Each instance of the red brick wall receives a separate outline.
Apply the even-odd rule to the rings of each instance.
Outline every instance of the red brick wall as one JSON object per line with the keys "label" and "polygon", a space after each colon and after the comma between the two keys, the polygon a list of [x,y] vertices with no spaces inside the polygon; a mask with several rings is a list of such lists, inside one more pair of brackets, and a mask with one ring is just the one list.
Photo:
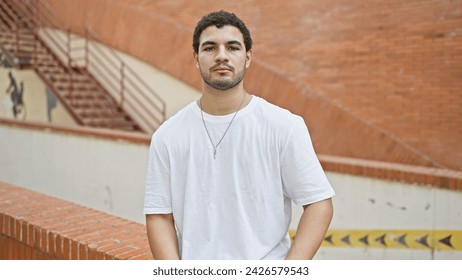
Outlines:
{"label": "red brick wall", "polygon": [[65,201],[21,188],[0,182],[0,260],[10,259],[62,259],[83,260],[106,259],[152,259],[146,235],[145,226]]}
{"label": "red brick wall", "polygon": [[254,55],[255,61],[245,84],[251,92],[264,97],[303,116],[309,125],[317,151],[325,154],[417,165],[440,167],[462,170],[462,82],[462,1],[381,0],[377,1],[270,1],[258,0],[236,1],[211,1],[161,0],[157,1],[75,0],[64,1],[49,0],[64,21],[78,31],[84,23],[92,26],[106,43],[130,53],[199,88],[200,81],[192,60],[191,49],[191,36],[194,25],[203,14],[211,10],[225,9],[235,12],[247,22],[255,40]]}

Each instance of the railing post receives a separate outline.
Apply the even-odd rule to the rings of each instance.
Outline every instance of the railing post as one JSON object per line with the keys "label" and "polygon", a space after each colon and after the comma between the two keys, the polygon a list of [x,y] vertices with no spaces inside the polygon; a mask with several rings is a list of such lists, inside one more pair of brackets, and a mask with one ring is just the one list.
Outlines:
{"label": "railing post", "polygon": [[87,27],[85,27],[85,60],[85,68],[88,72],[89,70],[89,37],[89,31]]}
{"label": "railing post", "polygon": [[122,108],[124,102],[125,96],[125,64],[122,60],[121,65],[121,70],[120,89],[121,98],[120,105],[118,105]]}
{"label": "railing post", "polygon": [[[14,53],[15,51],[15,56],[13,59],[13,64],[16,64],[19,58],[19,26],[19,16],[15,17],[15,46]],[[14,65],[13,66],[14,68]]]}
{"label": "railing post", "polygon": [[72,65],[71,60],[72,62],[71,55],[71,35],[70,28],[67,28],[67,51],[66,55],[67,55],[68,76],[69,92],[71,103],[72,104],[74,104],[73,85],[73,74]]}
{"label": "railing post", "polygon": [[73,78],[72,71],[68,71],[68,82],[69,86],[68,90],[70,98],[70,102],[73,106],[75,104],[74,100],[73,87]]}
{"label": "railing post", "polygon": [[[36,36],[33,36],[33,48],[31,57],[31,61],[30,62],[33,68],[36,69],[36,67],[38,64],[38,46],[37,48],[38,41],[36,37],[38,35],[34,35]],[[37,34],[37,29],[34,23],[33,28],[33,34]]]}
{"label": "railing post", "polygon": [[[33,6],[34,14],[34,21],[36,21],[37,22],[33,25],[37,26],[37,30],[39,26],[38,25],[41,21],[40,16],[39,7],[37,3],[38,2],[34,0],[34,1],[31,2],[32,8]],[[37,33],[38,35],[38,30]]]}
{"label": "railing post", "polygon": [[67,63],[69,68],[71,68],[72,67],[71,62],[71,35],[70,28],[67,28],[67,59]]}
{"label": "railing post", "polygon": [[38,46],[37,48],[38,40],[38,29],[36,21],[36,18],[38,14],[37,10],[36,5],[31,2],[31,8],[32,6],[31,13],[32,15],[30,19],[31,19],[33,38],[33,48],[32,52],[31,63],[33,68],[36,69],[36,65],[38,64]]}

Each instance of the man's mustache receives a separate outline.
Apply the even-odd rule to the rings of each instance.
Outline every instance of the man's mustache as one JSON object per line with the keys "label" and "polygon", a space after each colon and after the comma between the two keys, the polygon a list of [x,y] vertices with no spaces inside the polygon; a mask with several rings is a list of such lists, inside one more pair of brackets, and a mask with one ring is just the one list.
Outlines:
{"label": "man's mustache", "polygon": [[234,71],[234,67],[231,66],[224,62],[222,63],[218,63],[211,67],[210,70],[210,71],[214,71],[218,69],[225,69],[230,71]]}

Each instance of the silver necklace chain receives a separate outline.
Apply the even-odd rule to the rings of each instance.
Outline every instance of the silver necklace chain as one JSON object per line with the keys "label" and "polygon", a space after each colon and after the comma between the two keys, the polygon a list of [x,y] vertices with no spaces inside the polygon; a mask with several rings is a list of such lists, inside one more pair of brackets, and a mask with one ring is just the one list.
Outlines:
{"label": "silver necklace chain", "polygon": [[201,116],[203,124],[209,139],[214,149],[214,154],[213,152],[214,158],[215,160],[216,158],[217,149],[220,144],[224,138],[232,124],[237,114],[241,108],[247,95],[248,94],[244,93],[244,97],[235,113],[234,113],[233,117],[230,122],[227,128],[221,138],[216,145],[214,144],[207,127],[203,116],[203,112],[202,107],[201,100],[200,98],[199,103],[201,111]]}

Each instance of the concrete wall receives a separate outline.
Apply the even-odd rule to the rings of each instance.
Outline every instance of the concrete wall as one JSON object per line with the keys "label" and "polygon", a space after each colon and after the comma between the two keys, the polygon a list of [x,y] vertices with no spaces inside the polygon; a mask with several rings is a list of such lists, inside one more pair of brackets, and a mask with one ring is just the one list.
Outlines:
{"label": "concrete wall", "polygon": [[[319,253],[318,258],[366,259],[462,259],[462,192],[443,189],[428,185],[420,185],[328,172],[328,177],[336,192],[334,199],[335,212],[331,228],[335,246],[329,247],[325,246]],[[444,245],[438,245],[438,241],[452,234],[452,245],[457,247],[457,252]],[[383,234],[387,236],[386,246],[378,246],[376,238]],[[354,241],[355,235],[358,240],[367,235],[371,237],[367,246]],[[428,248],[416,242],[428,235]],[[351,237],[350,244],[343,244],[338,240],[348,235]],[[397,240],[402,236],[402,244]]]}
{"label": "concrete wall", "polygon": [[[128,138],[124,134],[117,137],[112,134],[91,129],[83,130],[45,129],[21,127],[10,125],[0,125],[0,180],[9,183],[54,196],[141,223],[145,223],[142,211],[148,150],[149,137],[141,135]],[[416,234],[422,230],[434,235],[443,230],[454,236],[454,250],[442,250],[436,245],[429,248],[411,244],[414,240],[408,240],[406,245],[390,244],[398,238],[391,238],[387,248],[378,248],[371,245],[363,247],[347,246],[339,242],[323,247],[318,255],[319,259],[352,258],[402,259],[462,258],[462,240],[461,236],[462,222],[462,192],[434,187],[417,185],[343,174],[332,172],[326,172],[337,194],[334,198],[335,213],[330,232],[335,237],[349,231],[360,231],[365,234],[369,231],[381,231],[387,234],[400,234],[409,235]],[[291,229],[295,230],[302,208],[295,208]]]}
{"label": "concrete wall", "polygon": [[148,145],[140,145],[122,141],[106,140],[99,138],[62,133],[58,133],[20,128],[1,126],[0,131],[0,152],[0,180],[64,199],[99,210],[138,222],[145,222],[142,214],[144,183],[146,171]]}

